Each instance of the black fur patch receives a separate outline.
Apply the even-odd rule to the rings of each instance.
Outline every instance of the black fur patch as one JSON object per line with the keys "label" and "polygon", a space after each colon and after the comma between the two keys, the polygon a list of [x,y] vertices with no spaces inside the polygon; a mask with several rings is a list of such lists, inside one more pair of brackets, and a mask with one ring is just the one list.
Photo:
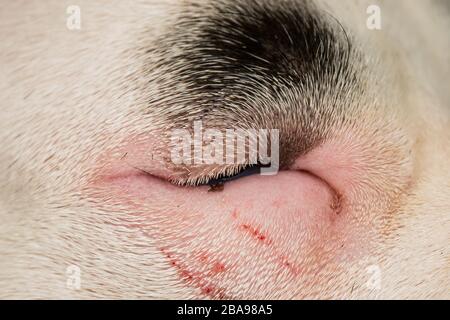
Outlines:
{"label": "black fur patch", "polygon": [[[339,99],[357,86],[357,73],[352,67],[355,57],[351,42],[343,28],[331,15],[314,7],[310,2],[302,1],[212,1],[205,5],[187,5],[171,32],[157,43],[152,55],[160,58],[151,64],[151,68],[163,68],[170,77],[169,83],[161,83],[162,99],[156,100],[167,103],[167,110],[172,109],[170,103],[186,103],[186,108],[178,108],[176,112],[168,112],[169,121],[178,126],[190,121],[201,118],[214,125],[222,125],[226,127],[247,126],[254,123],[254,128],[275,128],[280,130],[281,158],[286,159],[283,155],[308,151],[326,137],[325,126],[331,122],[330,113],[322,104],[323,97],[332,95],[336,108],[342,108]],[[289,105],[288,109],[271,108],[272,101],[283,101]],[[271,103],[256,105],[250,102],[255,98],[268,97]],[[288,90],[297,90],[294,98],[285,94]],[[182,83],[183,90],[178,91],[173,88]]]}
{"label": "black fur patch", "polygon": [[188,66],[181,75],[191,83],[195,83],[201,91],[217,91],[247,83],[249,79],[263,78],[268,80],[275,79],[285,84],[297,83],[303,84],[308,80],[319,82],[338,74],[347,73],[351,46],[347,38],[343,37],[342,30],[336,30],[337,25],[332,26],[324,17],[324,12],[317,11],[306,5],[268,5],[263,2],[247,1],[245,5],[239,6],[230,5],[216,8],[215,13],[207,18],[207,23],[198,27],[196,33],[197,41],[186,44],[185,54],[179,57],[186,62]]}

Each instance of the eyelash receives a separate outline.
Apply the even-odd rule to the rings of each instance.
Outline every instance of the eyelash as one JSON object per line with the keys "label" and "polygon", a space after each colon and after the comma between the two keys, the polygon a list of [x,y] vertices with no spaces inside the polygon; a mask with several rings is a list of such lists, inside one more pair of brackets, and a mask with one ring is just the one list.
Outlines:
{"label": "eyelash", "polygon": [[230,168],[226,169],[221,172],[209,173],[201,174],[195,177],[191,177],[184,179],[173,179],[170,181],[171,183],[179,186],[190,187],[213,186],[222,185],[228,182],[242,178],[250,175],[259,174],[262,167],[266,167],[267,165],[257,164],[255,165],[246,165],[238,167]]}
{"label": "eyelash", "polygon": [[213,185],[223,184],[227,182],[239,179],[248,176],[260,173],[261,165],[252,165],[244,167],[239,171],[238,171],[234,174],[223,174],[216,178],[212,179],[210,179],[206,185],[215,186]]}

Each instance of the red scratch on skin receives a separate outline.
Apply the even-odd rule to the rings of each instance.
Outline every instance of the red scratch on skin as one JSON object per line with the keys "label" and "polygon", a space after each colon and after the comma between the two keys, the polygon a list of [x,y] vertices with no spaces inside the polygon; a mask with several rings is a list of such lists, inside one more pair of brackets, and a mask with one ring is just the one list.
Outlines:
{"label": "red scratch on skin", "polygon": [[225,265],[219,262],[217,262],[213,265],[212,270],[212,272],[215,273],[220,273],[225,271],[226,270]]}
{"label": "red scratch on skin", "polygon": [[[276,248],[272,248],[273,255],[277,258],[276,259],[280,265],[286,268],[293,274],[296,276],[300,274],[299,268],[294,265],[293,263],[288,260],[288,258],[283,255],[280,254]],[[267,239],[267,236],[262,233],[257,229],[253,227],[248,224],[242,224],[241,227],[244,230],[248,231],[255,238],[259,241],[268,246],[272,244],[272,241]]]}
{"label": "red scratch on skin", "polygon": [[189,271],[185,270],[180,270],[180,275],[184,278],[190,281],[191,280],[193,280],[193,276]]}
{"label": "red scratch on skin", "polygon": [[287,268],[290,272],[296,276],[300,274],[300,271],[298,267],[297,267],[284,256],[279,256],[278,259],[279,263],[283,266]]}
{"label": "red scratch on skin", "polygon": [[[284,268],[287,268],[294,276],[298,276],[300,273],[300,268],[295,265],[294,263],[290,262],[288,258],[284,255],[280,253],[278,249],[273,246],[273,241],[269,239],[267,235],[260,231],[258,228],[254,227],[247,223],[244,223],[237,226],[242,230],[248,233],[256,240],[260,243],[269,246],[270,249],[278,264]],[[238,212],[236,208],[232,213],[231,216],[236,221],[238,217]]]}
{"label": "red scratch on skin", "polygon": [[[270,245],[271,241],[267,239],[267,235],[266,235],[256,228],[252,226],[249,224],[240,224],[240,228],[245,231],[246,231],[251,234],[254,238],[268,245],[269,243]],[[231,217],[235,220],[237,220],[239,216],[237,209],[234,209],[232,213],[231,212]]]}
{"label": "red scratch on skin", "polygon": [[[174,255],[164,248],[159,249],[165,256],[168,260],[169,264],[175,268],[183,281],[199,289],[204,294],[209,296],[213,298],[224,299],[228,299],[224,289],[213,286],[210,282],[207,281],[202,273],[190,271],[189,268],[178,259],[175,258]],[[225,266],[217,261],[212,267],[209,273],[216,274],[225,271]],[[209,258],[205,255],[202,257],[207,260]]]}
{"label": "red scratch on skin", "polygon": [[165,248],[159,250],[166,256],[170,265],[176,268],[183,280],[190,282],[195,280],[200,277],[200,274],[195,274],[192,272],[188,270],[175,258],[174,258],[173,254],[169,253]]}
{"label": "red scratch on skin", "polygon": [[248,224],[241,224],[240,227],[242,230],[246,231],[251,234],[254,238],[263,243],[267,245],[269,245],[272,243],[267,237],[267,236],[258,229]]}
{"label": "red scratch on skin", "polygon": [[214,293],[214,288],[210,286],[205,286],[207,287],[202,288],[202,293],[206,294],[207,295],[211,295],[212,293],[213,291]]}
{"label": "red scratch on skin", "polygon": [[213,274],[217,274],[225,271],[226,269],[225,265],[223,263],[216,261],[214,261],[211,263],[211,260],[209,256],[205,253],[201,253],[198,259],[201,263],[205,265],[209,265],[211,264],[212,266],[210,269],[210,273]]}

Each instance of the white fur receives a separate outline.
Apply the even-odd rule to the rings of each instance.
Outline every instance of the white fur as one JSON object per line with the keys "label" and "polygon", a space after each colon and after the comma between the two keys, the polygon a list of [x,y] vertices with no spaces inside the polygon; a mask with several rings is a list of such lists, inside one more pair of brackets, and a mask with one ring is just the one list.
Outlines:
{"label": "white fur", "polygon": [[[179,5],[176,1],[141,0],[130,4],[124,1],[77,1],[82,11],[82,30],[70,32],[65,25],[65,9],[72,1],[48,1],[44,4],[30,1],[11,1],[3,3],[0,15],[0,62],[1,66],[0,99],[0,139],[2,146],[0,159],[0,298],[175,298],[194,297],[193,290],[178,285],[174,272],[164,267],[163,258],[151,245],[143,248],[140,244],[148,239],[116,225],[117,213],[97,211],[83,196],[77,186],[88,177],[98,152],[113,145],[127,134],[149,130],[161,121],[149,115],[145,117],[129,111],[143,106],[148,97],[135,95],[129,83],[139,83],[140,79],[132,79],[142,65],[136,55],[145,44],[164,34],[176,19]],[[318,298],[450,298],[450,153],[448,41],[449,13],[439,9],[434,1],[406,1],[378,1],[382,9],[383,27],[382,31],[368,31],[365,27],[365,9],[372,1],[323,1],[325,7],[351,29],[368,56],[380,57],[387,81],[395,81],[400,105],[394,105],[396,120],[413,144],[410,160],[413,165],[414,188],[407,196],[407,200],[396,213],[396,227],[387,239],[380,240],[378,251],[345,274],[331,276],[335,281],[324,283],[306,296]],[[380,291],[370,291],[364,286],[367,276],[366,265],[378,264],[382,272],[382,286]],[[72,290],[66,287],[68,265],[81,266],[81,290]],[[390,121],[393,110],[386,109],[369,120],[375,122]],[[353,290],[349,291],[338,282],[355,282]],[[142,30],[150,30],[144,40]],[[149,97],[155,88],[148,87]]]}

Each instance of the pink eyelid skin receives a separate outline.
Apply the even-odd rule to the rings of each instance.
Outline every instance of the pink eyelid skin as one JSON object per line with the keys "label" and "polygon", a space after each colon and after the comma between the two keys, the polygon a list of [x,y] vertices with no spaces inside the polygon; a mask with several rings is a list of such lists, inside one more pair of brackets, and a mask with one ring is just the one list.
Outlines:
{"label": "pink eyelid skin", "polygon": [[[302,282],[319,272],[324,265],[339,265],[341,260],[358,254],[361,248],[356,249],[357,238],[360,231],[352,229],[349,220],[352,214],[346,208],[347,195],[344,188],[352,182],[351,160],[343,153],[339,154],[328,145],[320,147],[296,162],[291,170],[281,172],[273,176],[254,175],[228,182],[222,192],[208,192],[208,186],[192,188],[175,186],[162,179],[170,173],[159,164],[151,161],[143,150],[151,150],[154,144],[150,139],[138,143],[131,142],[114,151],[115,157],[109,151],[99,157],[96,169],[84,189],[90,198],[96,198],[95,206],[116,205],[122,207],[124,213],[119,218],[123,219],[124,225],[148,237],[148,245],[158,249],[161,255],[162,265],[172,271],[181,286],[187,286],[199,295],[214,298],[268,298],[273,292],[264,290],[264,283],[271,283],[294,293]],[[145,172],[137,168],[145,168]]]}

